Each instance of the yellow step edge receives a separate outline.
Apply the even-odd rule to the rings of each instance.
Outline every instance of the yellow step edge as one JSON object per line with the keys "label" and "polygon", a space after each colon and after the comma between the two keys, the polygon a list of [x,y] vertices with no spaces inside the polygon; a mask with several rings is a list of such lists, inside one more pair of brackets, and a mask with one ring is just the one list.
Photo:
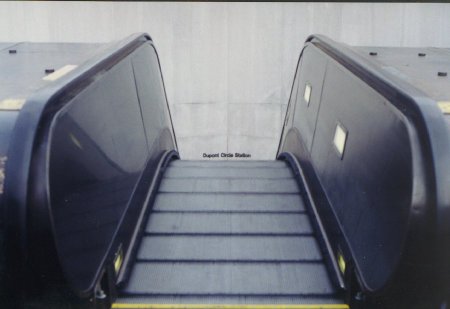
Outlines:
{"label": "yellow step edge", "polygon": [[112,305],[112,308],[117,309],[349,309],[349,306],[345,304],[147,304],[129,303],[131,304],[123,303],[116,303]]}

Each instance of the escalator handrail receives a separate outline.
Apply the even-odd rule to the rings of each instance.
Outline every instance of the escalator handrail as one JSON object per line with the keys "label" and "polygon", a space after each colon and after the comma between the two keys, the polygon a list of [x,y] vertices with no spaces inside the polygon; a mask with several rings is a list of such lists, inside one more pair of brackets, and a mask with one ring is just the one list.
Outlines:
{"label": "escalator handrail", "polygon": [[318,234],[319,240],[323,245],[327,254],[326,254],[325,258],[327,262],[327,266],[331,269],[332,278],[336,285],[343,289],[345,288],[344,278],[339,270],[339,267],[337,262],[323,223],[318,212],[316,203],[314,201],[310,186],[308,183],[306,175],[301,165],[295,155],[290,152],[283,152],[277,156],[277,160],[285,160],[290,166],[294,173],[296,179],[301,187],[302,193],[310,211],[313,221],[316,225],[319,232]]}
{"label": "escalator handrail", "polygon": [[[19,269],[25,269],[28,262],[30,243],[27,236],[30,232],[29,211],[29,204],[36,190],[44,200],[49,201],[48,189],[49,179],[39,169],[39,162],[36,155],[45,153],[44,147],[47,143],[50,124],[57,113],[73,96],[74,89],[79,90],[89,85],[94,76],[112,67],[143,44],[147,43],[153,46],[151,37],[144,33],[137,33],[115,43],[108,44],[106,48],[102,48],[96,55],[80,65],[74,70],[47,85],[30,96],[20,112],[15,125],[8,151],[8,160],[5,168],[6,178],[4,184],[4,200],[6,221],[5,227],[8,238],[8,255],[12,256]],[[73,291],[80,297],[91,296],[97,277],[93,285],[85,291]],[[176,148],[176,139],[166,95],[166,100],[173,140]],[[51,221],[45,222],[51,230]],[[54,240],[48,240],[56,247]],[[51,209],[48,209],[49,214],[51,218]],[[32,188],[35,184],[40,188]]]}
{"label": "escalator handrail", "polygon": [[423,154],[426,164],[430,164],[426,181],[428,189],[436,199],[435,203],[436,207],[438,222],[437,226],[439,233],[447,233],[450,220],[450,192],[447,185],[450,184],[450,166],[444,162],[450,150],[450,142],[447,135],[447,126],[438,105],[424,93],[410,84],[384,71],[357,52],[344,44],[340,44],[320,35],[310,35],[305,42],[313,44],[330,56],[363,81],[383,96],[404,115],[412,122],[420,142],[420,149]]}
{"label": "escalator handrail", "polygon": [[[311,35],[306,41],[305,46],[313,45],[344,67],[384,97],[400,113],[407,119],[410,136],[410,142],[414,151],[414,168],[413,187],[415,191],[419,187],[418,194],[412,194],[412,210],[416,207],[423,212],[425,207],[431,216],[431,225],[437,240],[439,249],[447,247],[446,242],[450,237],[450,192],[448,188],[450,181],[450,167],[447,162],[450,151],[450,142],[448,138],[448,128],[441,111],[435,101],[414,86],[386,72],[349,46],[335,42],[321,35]],[[286,132],[286,122],[289,116],[289,111],[295,108],[296,101],[292,102],[292,93],[304,50],[304,48],[299,57],[288,107],[286,113],[278,148],[277,157],[283,156],[283,145]],[[417,231],[412,230],[410,224],[408,232],[408,240],[409,248],[413,248]],[[364,282],[364,277],[360,276],[358,280],[369,291],[374,292]],[[445,256],[450,257],[447,252]],[[413,221],[410,217],[408,220]]]}

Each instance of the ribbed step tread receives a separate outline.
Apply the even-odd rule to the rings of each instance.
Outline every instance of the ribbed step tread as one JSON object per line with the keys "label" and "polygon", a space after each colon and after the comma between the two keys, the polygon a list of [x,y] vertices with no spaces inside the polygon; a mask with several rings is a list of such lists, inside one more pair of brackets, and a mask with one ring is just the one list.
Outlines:
{"label": "ribbed step tread", "polygon": [[339,293],[330,280],[302,198],[300,189],[291,171],[283,161],[173,161],[165,171],[142,238],[130,278],[120,293],[119,303],[214,304],[329,304],[342,303],[337,297]]}
{"label": "ribbed step tread", "polygon": [[[343,304],[342,300],[332,295],[314,296],[310,295],[280,296],[247,296],[249,295],[237,296],[212,295],[206,296],[170,295],[154,296],[144,295],[138,295],[122,296],[116,300],[116,304],[176,304],[177,307],[180,304],[192,304],[198,309],[197,304],[216,304],[220,306],[224,304],[244,304],[251,305],[260,304],[264,305],[273,304],[278,304],[282,306],[286,304],[298,305],[299,309],[309,309],[304,305],[311,304],[332,304],[337,306],[327,306],[326,309],[348,309],[348,307],[338,305]],[[217,309],[214,307],[209,307],[207,305],[205,309]],[[136,309],[136,307],[130,306],[130,309]],[[280,308],[274,307],[270,309],[282,309]],[[312,307],[313,309],[317,309],[317,307]]]}
{"label": "ribbed step tread", "polygon": [[265,295],[274,295],[278,296],[287,295],[293,296],[297,295],[328,295],[336,292],[328,278],[326,270],[323,264],[298,263],[252,263],[248,264],[234,263],[158,263],[136,263],[132,272],[131,279],[124,292],[134,294],[159,295]]}
{"label": "ribbed step tread", "polygon": [[176,234],[193,233],[216,234],[312,234],[312,229],[307,215],[301,214],[278,214],[256,213],[156,213],[152,213],[145,230],[148,233],[163,233]]}
{"label": "ribbed step tread", "polygon": [[299,187],[294,178],[286,179],[220,179],[214,178],[210,179],[200,178],[184,179],[166,178],[161,181],[159,192],[220,192],[224,193],[227,192],[231,193],[235,192],[258,193],[299,193]]}
{"label": "ribbed step tread", "polygon": [[256,168],[262,168],[266,167],[271,168],[280,168],[288,166],[284,161],[279,161],[275,160],[271,161],[265,161],[249,160],[245,161],[231,160],[225,161],[227,160],[197,160],[199,161],[191,160],[193,161],[187,160],[175,160],[170,163],[170,166],[179,167],[196,167],[200,168],[207,167],[233,167]]}
{"label": "ribbed step tread", "polygon": [[153,209],[157,211],[163,210],[166,211],[249,211],[275,212],[298,212],[305,211],[305,207],[302,198],[297,194],[248,194],[206,193],[202,194],[184,193],[159,193],[156,198]]}
{"label": "ribbed step tread", "polygon": [[315,239],[312,237],[296,236],[294,237],[252,236],[152,236],[150,237],[144,237],[139,250],[137,258],[141,260],[159,260],[174,261],[178,260],[187,261],[239,261],[243,262],[254,261],[321,261],[322,257]]}
{"label": "ribbed step tread", "polygon": [[168,167],[164,174],[164,178],[197,178],[199,177],[216,178],[284,178],[293,177],[292,173],[290,169],[286,167],[282,168],[259,168],[233,167],[205,167],[201,168],[195,167]]}

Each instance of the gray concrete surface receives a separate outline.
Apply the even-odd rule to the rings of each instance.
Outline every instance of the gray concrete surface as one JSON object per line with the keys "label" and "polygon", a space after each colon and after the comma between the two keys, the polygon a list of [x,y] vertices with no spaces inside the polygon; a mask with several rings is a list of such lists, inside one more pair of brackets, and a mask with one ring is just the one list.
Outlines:
{"label": "gray concrete surface", "polygon": [[440,4],[338,3],[174,3],[154,2],[150,3],[66,2],[0,2],[0,41],[93,42],[104,42],[118,39],[135,32],[147,32],[152,36],[159,52],[169,100],[174,120],[181,156],[185,159],[202,159],[202,153],[241,152],[251,153],[253,159],[273,159],[276,153],[282,122],[298,56],[304,41],[309,34],[320,33],[339,41],[354,45],[450,47],[450,4]]}

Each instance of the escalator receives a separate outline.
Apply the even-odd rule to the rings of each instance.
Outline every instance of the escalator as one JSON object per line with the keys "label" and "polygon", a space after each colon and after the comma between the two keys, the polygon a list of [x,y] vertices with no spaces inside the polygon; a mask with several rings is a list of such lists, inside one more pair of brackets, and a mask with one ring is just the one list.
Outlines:
{"label": "escalator", "polygon": [[185,161],[180,155],[157,52],[149,35],[137,33],[121,41],[103,44],[39,43],[0,43],[0,243],[0,305],[5,308],[124,309],[333,309],[442,309],[450,307],[450,164],[450,82],[445,72],[450,66],[447,49],[351,47],[316,34],[308,38],[298,60],[276,156],[273,161]]}
{"label": "escalator", "polygon": [[196,308],[222,308],[223,304],[266,304],[277,308],[276,304],[291,304],[293,308],[347,308],[339,292],[330,279],[302,194],[290,167],[283,161],[221,161],[217,162],[176,160],[171,162],[164,174],[137,253],[128,282],[119,292],[119,296],[112,308],[137,308],[132,305],[140,304],[144,308],[154,308],[155,304],[166,304],[165,308],[172,308],[169,304],[181,305],[196,304]]}

